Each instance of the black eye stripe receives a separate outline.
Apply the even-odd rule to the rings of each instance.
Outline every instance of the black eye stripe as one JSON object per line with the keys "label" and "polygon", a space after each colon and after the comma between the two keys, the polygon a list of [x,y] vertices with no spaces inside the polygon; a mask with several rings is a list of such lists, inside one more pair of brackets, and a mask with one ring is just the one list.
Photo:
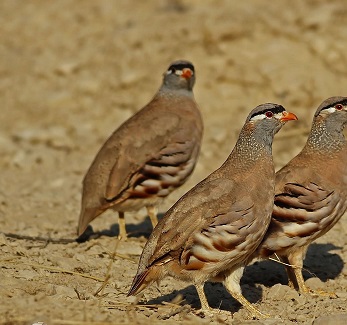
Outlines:
{"label": "black eye stripe", "polygon": [[347,104],[347,99],[343,99],[345,100],[341,100],[340,102],[335,103],[334,107],[336,104],[343,104],[341,105],[346,106]]}
{"label": "black eye stripe", "polygon": [[346,100],[342,100],[331,104],[329,105],[324,106],[322,109],[323,111],[323,109],[327,109],[331,107],[333,107],[339,104],[343,104],[341,105],[346,106],[347,104],[347,98]]}
{"label": "black eye stripe", "polygon": [[344,106],[347,106],[347,99],[345,98],[338,101],[332,102],[326,105],[325,105],[319,109],[317,111],[315,115],[316,116],[318,116],[319,115],[321,111],[328,109],[331,107],[335,107],[336,105],[341,104]]}
{"label": "black eye stripe", "polygon": [[270,111],[274,114],[280,113],[284,111],[285,111],[284,107],[283,107],[279,105],[280,106],[276,106],[270,109],[265,109],[261,111],[255,113],[250,117],[253,118],[255,116],[264,114],[269,111]]}
{"label": "black eye stripe", "polygon": [[180,63],[182,64],[175,64],[171,65],[168,69],[168,71],[173,70],[183,70],[184,68],[188,68],[194,72],[194,66],[192,64],[186,63],[187,64]]}
{"label": "black eye stripe", "polygon": [[339,104],[344,105],[342,106],[346,106],[347,104],[347,99],[343,100],[342,100],[334,103],[330,105],[325,106],[323,109],[327,109],[331,107],[333,107]]}

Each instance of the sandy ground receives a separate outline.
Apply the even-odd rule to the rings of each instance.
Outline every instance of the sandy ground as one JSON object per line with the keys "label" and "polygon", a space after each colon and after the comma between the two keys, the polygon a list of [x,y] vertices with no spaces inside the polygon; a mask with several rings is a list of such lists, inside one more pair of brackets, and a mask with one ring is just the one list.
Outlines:
{"label": "sandy ground", "polygon": [[[335,95],[346,95],[347,75],[347,4],[344,0],[278,1],[259,0],[229,1],[225,0],[181,1],[90,0],[86,1],[27,1],[13,0],[0,2],[0,100],[0,169],[0,324],[32,324],[40,321],[46,324],[177,324],[217,323],[240,324],[339,324],[347,315],[347,215],[327,234],[310,247],[305,263],[305,277],[312,288],[320,288],[337,294],[337,298],[301,296],[287,286],[284,267],[271,261],[259,262],[247,268],[241,283],[245,296],[260,309],[273,316],[267,321],[250,320],[248,313],[230,297],[220,284],[207,284],[205,289],[211,306],[221,310],[216,316],[203,318],[196,313],[200,306],[194,286],[171,279],[165,279],[159,287],[153,285],[140,298],[140,305],[133,304],[135,298],[126,298],[142,249],[151,230],[150,223],[144,210],[127,216],[128,228],[132,235],[127,242],[118,242],[117,216],[113,213],[107,213],[93,222],[93,229],[105,235],[81,244],[74,242],[80,203],[81,180],[98,149],[109,134],[151,98],[161,83],[161,76],[171,61],[180,58],[190,59],[195,65],[197,73],[195,93],[205,121],[205,134],[199,163],[188,183],[168,199],[160,208],[163,213],[186,191],[220,165],[229,153],[248,112],[262,102],[278,102],[297,114],[301,120],[284,127],[274,143],[274,158],[278,169],[295,155],[303,145],[316,107],[326,98]],[[3,234],[16,234],[23,239],[8,237]]]}

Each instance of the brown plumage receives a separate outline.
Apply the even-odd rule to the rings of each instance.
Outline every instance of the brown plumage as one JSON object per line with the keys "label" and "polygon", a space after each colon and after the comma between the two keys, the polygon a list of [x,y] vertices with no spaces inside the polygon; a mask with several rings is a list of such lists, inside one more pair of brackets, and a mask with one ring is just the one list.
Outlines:
{"label": "brown plumage", "polygon": [[196,287],[203,310],[210,309],[203,290],[204,283],[209,280],[223,282],[230,294],[242,304],[256,317],[264,316],[243,297],[239,282],[248,259],[260,243],[270,221],[273,204],[274,182],[274,170],[271,149],[274,135],[286,121],[296,119],[294,114],[286,112],[282,106],[274,104],[265,104],[257,107],[249,115],[232,152],[223,165],[183,196],[165,215],[155,228],[144,248],[140,260],[137,274],[134,279],[128,295],[134,295],[140,292],[154,281],[159,280],[168,275],[193,283]]}
{"label": "brown plumage", "polygon": [[198,158],[203,130],[202,119],[192,91],[195,80],[195,71],[193,65],[187,61],[174,61],[164,75],[162,85],[152,100],[143,108],[120,126],[110,137],[100,149],[85,176],[83,183],[82,204],[78,227],[78,235],[82,235],[89,223],[99,215],[109,208],[119,212],[119,219],[120,237],[125,238],[127,234],[125,229],[124,212],[146,207],[154,227],[157,223],[156,208],[158,202],[184,183],[191,174],[194,168]]}
{"label": "brown plumage", "polygon": [[298,288],[301,293],[306,293],[310,291],[306,286],[302,274],[303,260],[310,243],[324,234],[334,226],[347,209],[347,143],[343,134],[343,130],[347,122],[347,97],[333,97],[326,100],[320,105],[315,114],[311,130],[306,144],[302,151],[284,167],[276,173],[275,203],[271,223],[263,242],[257,252],[258,256],[265,258],[275,253],[282,261],[295,267],[287,267],[290,284]]}

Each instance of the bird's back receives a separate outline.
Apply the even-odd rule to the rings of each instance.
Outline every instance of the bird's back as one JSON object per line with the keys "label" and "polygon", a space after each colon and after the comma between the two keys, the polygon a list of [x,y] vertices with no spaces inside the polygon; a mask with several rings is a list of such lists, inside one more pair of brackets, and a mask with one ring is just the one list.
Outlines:
{"label": "bird's back", "polygon": [[[127,205],[119,208],[126,210],[137,209],[145,205],[144,198],[157,196],[164,197],[182,184],[192,172],[198,157],[203,129],[202,119],[198,108],[192,96],[176,96],[172,98],[164,93],[154,97],[151,102],[125,122],[111,135],[99,151],[86,174],[83,183],[82,206],[80,220],[88,220],[88,223],[105,210],[111,206],[117,209],[117,205]],[[147,178],[151,179],[146,186],[140,186]],[[132,202],[128,200],[132,197],[139,200]]]}

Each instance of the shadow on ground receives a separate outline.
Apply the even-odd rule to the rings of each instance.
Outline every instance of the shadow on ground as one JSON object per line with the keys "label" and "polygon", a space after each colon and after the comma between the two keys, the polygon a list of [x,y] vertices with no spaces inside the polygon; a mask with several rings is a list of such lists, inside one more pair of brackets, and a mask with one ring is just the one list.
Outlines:
{"label": "shadow on ground", "polygon": [[[314,277],[318,277],[321,281],[325,282],[330,279],[335,279],[341,272],[344,265],[343,261],[339,255],[329,252],[333,250],[342,249],[332,244],[319,244],[315,243],[310,245],[304,262],[304,268],[303,275],[305,280]],[[242,279],[242,283],[246,283],[249,285],[262,284],[268,287],[270,287],[278,283],[284,284],[288,284],[286,272],[284,266],[273,261],[267,260],[269,261],[264,261],[256,262],[246,268],[244,275]]]}
{"label": "shadow on ground", "polygon": [[[205,284],[205,293],[210,306],[215,309],[219,309],[232,312],[237,312],[241,306],[227,291],[221,283],[213,283],[209,282]],[[200,302],[195,286],[191,285],[181,290],[175,290],[168,294],[161,294],[160,288],[158,288],[159,294],[157,297],[150,300],[145,303],[148,304],[161,304],[164,302],[169,302],[179,295],[182,295],[185,303],[189,305],[193,308],[197,310],[201,308]],[[262,294],[262,289],[259,287],[251,286],[247,285],[243,285],[242,288],[243,293],[247,300],[253,303],[261,300]]]}
{"label": "shadow on ground", "polygon": [[[116,224],[112,224],[110,228],[95,232],[90,224],[86,230],[81,236],[75,240],[80,243],[85,242],[89,240],[99,238],[103,236],[110,237],[118,237],[119,233],[119,223],[114,223]],[[133,237],[134,238],[144,237],[148,239],[153,229],[150,220],[147,215],[143,220],[143,221],[137,224],[131,223],[126,224],[126,228],[129,238]],[[165,213],[159,213],[158,216],[158,220],[162,219]]]}

